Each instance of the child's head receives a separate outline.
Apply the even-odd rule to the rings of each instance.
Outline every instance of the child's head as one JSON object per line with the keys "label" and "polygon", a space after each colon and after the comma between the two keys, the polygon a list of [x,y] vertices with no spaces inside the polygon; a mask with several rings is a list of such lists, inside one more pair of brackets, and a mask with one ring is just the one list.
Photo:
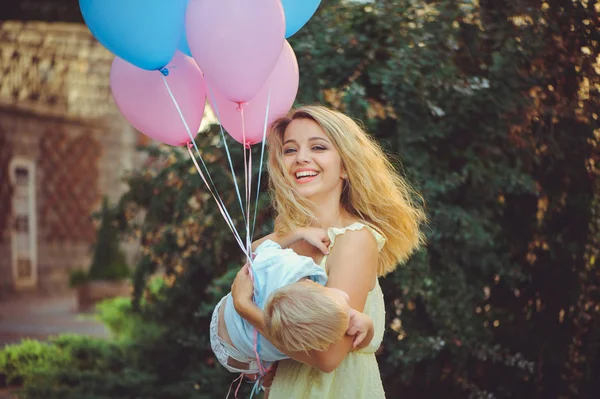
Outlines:
{"label": "child's head", "polygon": [[292,351],[326,350],[330,345],[338,341],[344,336],[349,324],[350,310],[348,294],[338,289],[324,287],[307,279],[281,288],[272,293],[267,302],[264,309],[266,326],[269,336],[273,338],[276,344],[287,350]]}

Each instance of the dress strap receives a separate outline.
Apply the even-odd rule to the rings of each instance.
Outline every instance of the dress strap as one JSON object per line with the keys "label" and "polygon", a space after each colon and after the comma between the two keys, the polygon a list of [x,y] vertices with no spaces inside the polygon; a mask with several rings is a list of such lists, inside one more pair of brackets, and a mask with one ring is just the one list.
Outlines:
{"label": "dress strap", "polygon": [[355,222],[350,225],[342,228],[338,228],[334,227],[328,229],[328,234],[330,241],[329,249],[333,247],[336,237],[343,234],[348,231],[357,231],[366,228],[373,234],[376,240],[379,252],[385,244],[386,240],[384,236],[371,227],[360,222]]}

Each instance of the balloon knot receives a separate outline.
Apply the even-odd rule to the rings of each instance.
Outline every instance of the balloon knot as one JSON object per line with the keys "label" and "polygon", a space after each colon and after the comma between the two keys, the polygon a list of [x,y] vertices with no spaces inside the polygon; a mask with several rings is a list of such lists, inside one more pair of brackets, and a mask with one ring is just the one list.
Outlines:
{"label": "balloon knot", "polygon": [[237,105],[237,111],[242,111],[243,107],[244,106],[248,103],[246,102],[238,102]]}
{"label": "balloon knot", "polygon": [[245,149],[249,149],[247,150],[251,149],[251,144],[248,142],[244,144]]}
{"label": "balloon knot", "polygon": [[169,74],[169,70],[165,67],[164,67],[159,70],[164,76],[168,76]]}
{"label": "balloon knot", "polygon": [[187,147],[188,149],[192,149],[193,145],[192,142],[187,142]]}

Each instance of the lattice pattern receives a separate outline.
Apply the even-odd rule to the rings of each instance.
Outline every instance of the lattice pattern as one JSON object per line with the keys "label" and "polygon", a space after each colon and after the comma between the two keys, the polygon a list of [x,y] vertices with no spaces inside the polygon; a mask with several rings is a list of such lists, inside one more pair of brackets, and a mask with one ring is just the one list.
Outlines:
{"label": "lattice pattern", "polygon": [[9,227],[8,222],[9,224],[10,217],[12,210],[12,198],[13,188],[10,181],[9,170],[10,162],[12,158],[12,149],[4,131],[0,127],[0,242],[2,242],[5,232]]}
{"label": "lattice pattern", "polygon": [[100,197],[98,186],[98,163],[100,151],[100,145],[95,139],[85,134],[70,140],[65,134],[57,132],[46,132],[41,141],[40,166],[42,173],[42,179],[39,183],[43,190],[41,213],[41,219],[46,235],[46,239],[50,241],[91,242],[95,241],[95,229],[90,217]]}

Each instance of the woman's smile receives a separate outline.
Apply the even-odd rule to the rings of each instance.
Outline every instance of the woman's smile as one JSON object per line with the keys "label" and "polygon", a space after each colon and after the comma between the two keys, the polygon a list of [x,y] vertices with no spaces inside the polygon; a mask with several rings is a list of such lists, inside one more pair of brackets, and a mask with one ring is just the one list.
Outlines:
{"label": "woman's smile", "polygon": [[295,181],[299,184],[302,184],[307,183],[312,181],[318,177],[320,173],[316,170],[312,169],[299,169],[295,171],[294,176]]}

